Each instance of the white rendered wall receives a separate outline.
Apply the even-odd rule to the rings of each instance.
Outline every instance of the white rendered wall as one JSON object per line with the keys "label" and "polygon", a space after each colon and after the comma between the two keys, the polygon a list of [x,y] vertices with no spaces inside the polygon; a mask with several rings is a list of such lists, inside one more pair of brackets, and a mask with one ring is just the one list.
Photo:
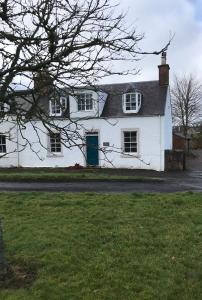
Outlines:
{"label": "white rendered wall", "polygon": [[166,98],[165,115],[165,123],[164,127],[165,135],[164,133],[165,139],[165,150],[171,150],[173,148],[173,144],[172,127],[172,111],[171,102],[170,91],[168,87],[167,98]]}
{"label": "white rendered wall", "polygon": [[[101,151],[99,154],[99,163],[101,167],[133,168],[138,169],[151,169],[160,171],[164,171],[164,117],[155,116],[157,117],[143,117],[108,119],[96,119],[86,120],[82,122],[83,128],[80,130],[83,137],[87,131],[98,131],[99,135],[99,143],[100,147],[103,147],[103,142],[109,142],[110,146],[105,149],[112,151],[107,154],[107,159]],[[47,149],[48,143],[47,133],[42,126],[41,123],[37,123],[38,128],[40,129],[39,133],[41,142],[44,147],[40,146],[39,145],[37,136],[29,124],[23,134],[31,141],[31,150],[29,145],[26,146],[26,149],[19,153],[20,159],[20,166],[25,167],[66,167],[75,165],[77,163],[84,166],[86,166],[85,157],[80,150],[76,147],[70,150],[62,146],[62,153],[58,155],[53,155],[49,153]],[[121,153],[122,143],[122,131],[129,129],[138,130],[138,155],[133,157],[127,156]],[[37,151],[37,155],[33,153]]]}
{"label": "white rendered wall", "polygon": [[0,153],[0,167],[17,167],[18,165],[18,158],[19,152],[18,154],[17,137],[17,126],[15,125],[14,124],[12,119],[10,117],[8,120],[1,123],[0,126],[0,133],[4,135],[6,135],[7,139],[6,140],[6,149],[7,153],[6,156]]}

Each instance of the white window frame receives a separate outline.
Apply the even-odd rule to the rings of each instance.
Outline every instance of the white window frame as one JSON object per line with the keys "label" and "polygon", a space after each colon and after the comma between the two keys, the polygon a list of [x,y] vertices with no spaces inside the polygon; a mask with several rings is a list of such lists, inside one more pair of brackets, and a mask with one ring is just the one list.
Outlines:
{"label": "white window frame", "polygon": [[[122,151],[123,155],[128,157],[133,156],[138,156],[139,154],[139,130],[137,129],[131,129],[125,128],[127,129],[122,129],[121,135],[122,145]],[[128,132],[136,132],[136,151],[134,152],[130,151],[132,152],[126,152],[125,149],[125,133]],[[129,141],[128,143],[133,143]]]}
{"label": "white window frame", "polygon": [[[52,132],[48,133],[48,144],[49,154],[54,155],[59,155],[59,157],[62,153],[62,148],[61,137],[61,133],[56,131],[54,132]],[[60,144],[60,151],[52,151],[51,140],[51,134],[58,134],[60,137],[60,142],[55,142],[55,149],[57,148],[56,144]]]}
{"label": "white window frame", "polygon": [[[80,113],[81,112],[85,111],[86,112],[95,110],[94,109],[93,94],[94,93],[88,92],[79,92],[76,94],[77,104],[77,109]],[[78,96],[80,95],[84,95],[85,99],[84,97],[84,109],[79,109],[79,100],[80,100]],[[90,95],[91,96],[90,100],[92,101],[92,108],[90,109],[85,108],[90,104],[87,104],[87,100],[88,100],[90,99],[86,99],[86,95]]]}
{"label": "white window frame", "polygon": [[[5,134],[0,134],[0,155],[6,154],[7,152],[7,148],[6,150],[7,146],[6,143],[7,139]],[[5,139],[5,143],[2,142],[2,137],[6,138]],[[3,148],[5,145],[5,151],[2,151],[1,152],[1,148],[3,150]]]}
{"label": "white window frame", "polygon": [[[62,112],[66,110],[67,106],[67,97],[61,97],[60,96],[59,101],[57,99],[53,98],[49,101],[49,113],[50,111],[49,115],[52,116],[62,116]],[[57,111],[57,109],[52,109],[54,108],[52,107],[56,108],[57,105],[58,110],[58,112],[54,112]]]}
{"label": "white window frame", "polygon": [[[142,94],[139,92],[129,92],[124,94],[122,99],[123,103],[123,112],[126,113],[138,113],[140,109],[142,102]],[[135,105],[135,109],[132,109],[132,104],[134,103]],[[131,109],[127,109],[128,103],[130,107],[131,105]],[[129,96],[129,101],[128,101],[127,97],[128,98]]]}

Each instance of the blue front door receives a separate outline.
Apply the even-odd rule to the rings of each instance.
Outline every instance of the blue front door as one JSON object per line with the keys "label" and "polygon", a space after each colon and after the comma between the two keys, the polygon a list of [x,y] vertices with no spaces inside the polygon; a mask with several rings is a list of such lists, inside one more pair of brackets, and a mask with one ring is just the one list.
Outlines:
{"label": "blue front door", "polygon": [[87,165],[93,166],[97,166],[99,165],[98,150],[98,135],[96,134],[94,135],[86,135],[86,147]]}

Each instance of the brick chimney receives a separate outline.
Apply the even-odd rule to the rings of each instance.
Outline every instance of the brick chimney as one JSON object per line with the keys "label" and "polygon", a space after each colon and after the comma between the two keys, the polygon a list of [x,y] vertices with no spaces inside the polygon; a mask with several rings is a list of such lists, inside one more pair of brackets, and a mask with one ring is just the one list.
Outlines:
{"label": "brick chimney", "polygon": [[37,72],[33,78],[34,84],[34,90],[41,96],[47,96],[50,92],[50,91],[53,86],[53,81],[47,69],[44,69],[38,72]]}
{"label": "brick chimney", "polygon": [[162,52],[161,61],[161,65],[158,66],[159,70],[159,85],[162,86],[168,86],[169,84],[169,71],[170,67],[169,66],[166,62],[166,52]]}

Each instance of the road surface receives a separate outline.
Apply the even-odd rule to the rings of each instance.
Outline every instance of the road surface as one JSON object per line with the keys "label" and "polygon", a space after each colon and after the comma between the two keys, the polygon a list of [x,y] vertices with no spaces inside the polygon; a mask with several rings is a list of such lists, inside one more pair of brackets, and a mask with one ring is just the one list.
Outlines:
{"label": "road surface", "polygon": [[31,182],[27,183],[23,182],[0,182],[0,191],[5,192],[9,192],[22,191],[26,192],[30,191],[41,192],[86,192],[109,193],[115,193],[148,192],[172,192],[193,191],[202,192],[202,171],[193,171],[182,175],[179,173],[176,177],[176,173],[165,178],[163,182],[118,182],[120,181],[112,182],[106,182],[101,181],[97,182],[88,181],[90,182],[85,182],[49,183]]}

